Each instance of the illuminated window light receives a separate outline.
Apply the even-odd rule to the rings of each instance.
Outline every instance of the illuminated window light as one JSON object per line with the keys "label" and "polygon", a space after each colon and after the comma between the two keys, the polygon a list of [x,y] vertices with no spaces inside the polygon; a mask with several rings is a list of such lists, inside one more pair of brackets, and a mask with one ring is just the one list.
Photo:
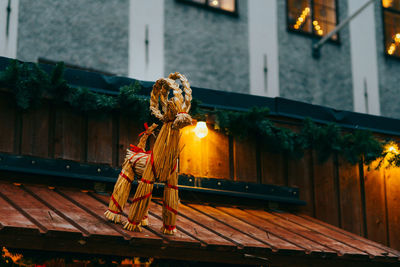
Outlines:
{"label": "illuminated window light", "polygon": [[195,133],[197,137],[201,138],[199,139],[206,137],[208,133],[208,129],[206,124],[207,123],[203,121],[198,121],[194,130]]}

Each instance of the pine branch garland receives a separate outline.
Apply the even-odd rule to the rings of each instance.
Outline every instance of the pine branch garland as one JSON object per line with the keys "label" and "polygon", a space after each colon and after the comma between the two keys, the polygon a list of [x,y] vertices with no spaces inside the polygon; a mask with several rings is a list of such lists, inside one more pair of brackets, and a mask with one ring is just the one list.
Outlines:
{"label": "pine branch garland", "polygon": [[[194,119],[201,120],[212,118],[215,122],[215,129],[224,133],[240,139],[246,139],[250,138],[256,140],[267,150],[277,153],[283,153],[288,156],[296,158],[301,157],[306,149],[314,149],[317,153],[320,163],[326,160],[333,154],[341,155],[351,164],[362,162],[367,165],[378,159],[380,160],[378,167],[382,165],[383,160],[389,153],[384,149],[390,140],[377,140],[370,131],[358,130],[345,133],[339,126],[333,123],[323,126],[317,125],[309,119],[305,120],[301,131],[297,133],[289,129],[277,127],[269,118],[269,109],[256,107],[244,112],[239,112],[223,110],[206,110],[200,108],[201,102],[194,99],[192,103],[191,114]],[[123,113],[133,118],[140,123],[147,122],[151,123],[155,121],[154,117],[150,115],[148,99],[140,94],[141,86],[137,80],[134,84],[121,87],[117,97],[94,92],[87,88],[69,86],[64,78],[64,63],[58,63],[52,71],[50,75],[43,71],[37,64],[23,63],[13,60],[4,72],[0,72],[0,87],[12,89],[18,107],[24,110],[38,106],[43,97],[50,97],[59,103],[66,102],[75,109],[81,112],[98,112],[99,114],[118,110]],[[395,166],[400,167],[400,155],[392,153],[388,160],[388,166]]]}

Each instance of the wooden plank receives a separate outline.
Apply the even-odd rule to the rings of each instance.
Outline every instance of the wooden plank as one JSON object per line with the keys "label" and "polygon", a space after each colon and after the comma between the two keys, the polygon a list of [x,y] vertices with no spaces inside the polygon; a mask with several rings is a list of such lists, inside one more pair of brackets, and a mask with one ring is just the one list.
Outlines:
{"label": "wooden plank", "polygon": [[[272,214],[281,218],[284,220],[293,222],[306,228],[310,230],[326,236],[331,238],[337,241],[347,245],[360,251],[367,253],[372,257],[384,257],[388,256],[387,251],[381,249],[373,246],[347,235],[309,220],[295,215],[290,213],[282,213],[272,212]],[[391,256],[396,258],[395,254]]]}
{"label": "wooden plank", "polygon": [[233,228],[240,231],[265,244],[269,247],[275,251],[283,250],[300,251],[305,252],[303,248],[301,248],[282,239],[273,235],[269,235],[264,231],[254,226],[236,218],[222,211],[217,209],[210,206],[195,204],[190,204],[189,206],[199,211],[207,214],[214,219],[226,224]]}
{"label": "wooden plank", "polygon": [[373,247],[375,247],[385,251],[388,252],[388,256],[392,257],[396,257],[400,258],[400,251],[398,251],[371,240],[355,234],[329,224],[316,219],[307,215],[303,214],[296,214],[296,216],[301,217],[309,221],[323,226],[337,232],[350,237],[356,240],[358,240]]}
{"label": "wooden plank", "polygon": [[325,163],[320,163],[316,151],[313,154],[313,168],[315,204],[315,214],[316,218],[337,226],[339,225],[339,218],[338,195],[338,190],[335,179],[337,179],[335,172],[336,167],[332,156]]}
{"label": "wooden plank", "polygon": [[364,232],[361,197],[360,186],[360,176],[358,163],[357,165],[352,165],[343,159],[339,159],[339,164],[338,168],[339,172],[339,186],[340,198],[341,224],[341,228],[359,235],[363,234]]}
{"label": "wooden plank", "polygon": [[[119,140],[118,147],[118,165],[121,166],[124,161],[126,153],[126,149],[128,149],[130,144],[137,145],[139,141],[140,137],[138,136],[144,129],[143,125],[139,125],[131,118],[126,117],[128,116],[123,116],[121,115],[119,120],[119,135],[118,142]],[[153,137],[148,137],[151,138]]]}
{"label": "wooden plank", "polygon": [[229,178],[229,138],[226,136],[211,129],[208,130],[208,135],[203,138],[199,138],[195,135],[194,130],[195,126],[187,126],[181,130],[182,135],[180,144],[185,146],[180,155],[179,169],[180,173],[189,174],[198,177],[203,177],[225,179]]}
{"label": "wooden plank", "polygon": [[112,158],[113,142],[112,135],[113,131],[112,129],[113,125],[112,116],[109,114],[103,114],[99,116],[92,115],[88,117],[88,125],[87,148],[87,161],[91,163],[95,163],[112,164]]}
{"label": "wooden plank", "polygon": [[179,205],[179,214],[201,225],[209,230],[234,243],[239,247],[250,248],[266,248],[269,247],[259,241],[252,238],[240,232],[235,229],[220,222],[215,220],[209,216],[205,214],[199,212],[183,204]]}
{"label": "wooden plank", "polygon": [[395,249],[400,250],[400,168],[391,168],[385,170],[386,189],[387,199],[388,223],[389,246]]}
{"label": "wooden plank", "polygon": [[375,163],[368,168],[365,165],[364,170],[365,198],[367,237],[368,238],[383,244],[387,244],[387,229],[385,201],[385,197],[384,178],[383,169],[375,170]]}
{"label": "wooden plank", "polygon": [[[207,247],[232,248],[237,247],[233,243],[229,241],[210,231],[198,224],[193,222],[185,217],[181,216],[178,214],[176,223],[178,231],[184,231],[188,233],[192,236],[197,238],[203,242]],[[152,202],[150,206],[150,210],[160,215],[161,217],[162,212],[162,208],[161,204],[156,202]],[[178,210],[179,212],[179,207]]]}
{"label": "wooden plank", "polygon": [[284,225],[277,225],[272,223],[257,216],[251,214],[240,209],[228,207],[216,207],[219,209],[229,214],[262,230],[266,231],[267,237],[268,239],[271,236],[276,236],[305,250],[307,254],[312,252],[317,253],[334,253],[336,252],[302,236],[292,232],[285,229]]}
{"label": "wooden plank", "polygon": [[22,132],[21,149],[21,153],[25,155],[29,155],[41,157],[48,157],[49,155],[49,106],[47,103],[43,103],[40,108],[27,111],[28,112],[23,113],[22,120]]}
{"label": "wooden plank", "polygon": [[115,230],[128,239],[141,239],[140,243],[143,242],[143,239],[147,239],[152,242],[161,243],[161,238],[157,235],[145,228],[144,227],[142,232],[136,232],[128,231],[124,230],[122,226],[110,222],[104,217],[104,213],[108,207],[102,202],[100,202],[92,197],[86,193],[78,191],[75,189],[61,188],[56,189],[66,197],[69,198],[83,206],[84,208],[92,214],[97,216],[97,218],[102,220]]}
{"label": "wooden plank", "polygon": [[287,160],[282,153],[273,153],[263,150],[262,150],[260,154],[261,168],[261,180],[263,184],[271,184],[278,185],[287,186],[287,179],[285,170],[286,166],[285,161]]}
{"label": "wooden plank", "polygon": [[29,190],[44,201],[50,206],[54,208],[53,211],[61,213],[64,216],[75,223],[80,227],[85,230],[88,234],[93,235],[121,236],[118,232],[111,228],[106,224],[102,221],[92,216],[84,210],[75,205],[60,195],[44,186],[34,185],[36,186],[25,186]]}
{"label": "wooden plank", "polygon": [[0,197],[0,230],[3,230],[9,228],[25,228],[34,229],[38,231],[39,229],[37,226],[24,216],[16,209],[7,202],[7,201]]}
{"label": "wooden plank", "polygon": [[341,242],[338,242],[335,240],[318,232],[312,230],[305,227],[300,224],[294,223],[288,220],[268,212],[260,210],[249,209],[245,209],[245,211],[253,215],[257,216],[277,225],[281,225],[285,227],[285,229],[302,236],[319,244],[325,247],[330,251],[332,250],[336,251],[340,255],[362,255],[367,256],[366,253]]}
{"label": "wooden plank", "polygon": [[86,121],[83,115],[76,113],[72,108],[62,107],[56,110],[55,119],[54,153],[55,158],[67,159],[69,160],[84,161],[85,149],[86,151],[85,142],[86,134],[85,130],[86,126]]}
{"label": "wooden plank", "polygon": [[0,152],[5,152],[9,153],[14,152],[15,131],[16,109],[14,102],[12,99],[12,95],[4,92],[0,92],[0,120],[1,124],[0,137]]}
{"label": "wooden plank", "polygon": [[[169,242],[175,245],[188,246],[194,246],[198,247],[201,245],[199,241],[186,234],[182,232],[178,231],[175,235],[169,236],[171,235],[162,235],[164,239],[165,239]],[[160,230],[163,225],[162,221],[160,216],[157,215],[150,211],[149,210],[148,218],[149,222],[149,226],[147,226],[148,229],[154,233],[159,233],[161,234]],[[105,203],[108,204],[109,200],[109,196],[101,195],[97,195],[97,197]],[[125,205],[124,210],[124,216],[127,217],[129,212],[130,205]],[[133,197],[129,199],[131,200]]]}
{"label": "wooden plank", "polygon": [[302,158],[298,159],[288,159],[288,186],[293,187],[299,187],[299,194],[300,199],[306,201],[307,205],[299,207],[300,212],[313,216],[314,216],[314,179],[311,167],[312,166],[311,151],[307,150]]}
{"label": "wooden plank", "polygon": [[257,182],[257,168],[256,143],[253,141],[243,141],[234,139],[233,149],[234,157],[234,177],[235,181],[248,182]]}
{"label": "wooden plank", "polygon": [[27,192],[18,187],[11,184],[5,183],[0,183],[0,193],[4,195],[10,199],[14,203],[30,216],[37,222],[41,225],[46,229],[50,231],[63,232],[70,232],[81,233],[80,231],[68,222],[66,221]]}

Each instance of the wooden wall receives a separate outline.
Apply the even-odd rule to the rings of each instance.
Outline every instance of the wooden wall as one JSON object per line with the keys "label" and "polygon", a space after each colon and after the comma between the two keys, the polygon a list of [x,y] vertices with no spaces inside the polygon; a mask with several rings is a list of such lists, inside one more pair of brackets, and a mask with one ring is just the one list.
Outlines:
{"label": "wooden wall", "polygon": [[[288,159],[280,154],[269,153],[260,149],[255,140],[245,142],[233,139],[210,129],[207,137],[200,139],[193,133],[194,125],[182,130],[182,139],[185,145],[180,158],[179,172],[201,177],[227,179],[250,182],[300,187],[300,198],[308,202],[307,206],[301,208],[302,212],[337,226],[400,250],[400,168],[375,170],[366,166],[352,166],[339,157],[332,157],[323,164],[318,163],[314,152],[306,151],[305,156],[298,160]],[[121,164],[127,147],[131,144],[137,144],[139,134],[144,127],[116,113],[99,116],[95,114],[84,115],[76,112],[65,106],[59,106],[45,101],[40,108],[26,112],[18,111],[10,95],[0,91],[0,152],[35,156],[47,158],[59,158],[84,162],[117,166]]]}

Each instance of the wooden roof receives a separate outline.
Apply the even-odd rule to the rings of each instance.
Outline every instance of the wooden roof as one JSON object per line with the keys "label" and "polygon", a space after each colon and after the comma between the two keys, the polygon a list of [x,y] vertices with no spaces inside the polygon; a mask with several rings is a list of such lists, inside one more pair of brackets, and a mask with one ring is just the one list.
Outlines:
{"label": "wooden roof", "polygon": [[152,201],[149,216],[150,226],[143,229],[141,233],[131,232],[123,230],[121,225],[116,225],[105,220],[103,213],[107,209],[108,196],[71,188],[55,188],[42,185],[16,184],[0,180],[0,238],[2,245],[12,248],[122,256],[150,256],[164,258],[232,263],[263,264],[269,262],[277,266],[282,266],[289,261],[296,261],[296,266],[300,266],[301,262],[314,262],[326,265],[335,264],[342,261],[365,266],[381,266],[382,262],[400,264],[400,252],[394,250],[304,215],[291,213],[256,209],[188,203],[181,203],[177,223],[178,233],[174,236],[166,236],[159,233],[162,224],[161,217],[162,203],[157,199]]}

